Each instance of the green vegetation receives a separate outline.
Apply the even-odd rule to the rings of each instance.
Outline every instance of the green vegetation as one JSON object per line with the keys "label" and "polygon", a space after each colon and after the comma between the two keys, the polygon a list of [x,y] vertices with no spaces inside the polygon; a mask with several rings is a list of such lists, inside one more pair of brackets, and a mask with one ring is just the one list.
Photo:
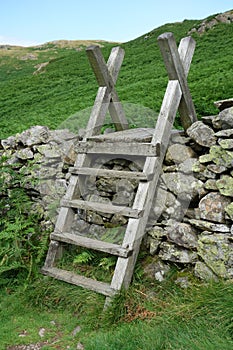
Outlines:
{"label": "green vegetation", "polygon": [[[81,349],[83,344],[85,350],[141,350],[220,350],[233,349],[233,312],[232,301],[233,285],[231,281],[222,281],[204,284],[190,276],[188,271],[180,271],[177,265],[164,282],[160,283],[147,276],[143,268],[150,258],[142,253],[138,260],[131,288],[118,294],[108,309],[103,311],[105,298],[101,295],[40,275],[48,242],[49,232],[42,231],[41,219],[34,211],[29,189],[23,185],[24,175],[17,172],[17,164],[9,165],[1,158],[0,167],[0,340],[0,350],[5,350],[14,345],[43,343],[43,349]],[[71,46],[67,49],[64,45],[49,44],[36,48],[16,48],[0,49],[0,97],[1,139],[38,124],[53,128],[66,125],[76,130],[86,122],[98,88],[84,51]],[[121,46],[125,49],[126,53],[117,85],[117,90],[132,125],[143,123],[146,115],[150,127],[159,111],[167,82],[167,76],[156,41],[159,34],[168,31],[174,32],[177,43],[195,26],[201,22],[186,20],[181,23],[167,24]],[[216,112],[212,101],[233,97],[232,77],[233,69],[232,57],[233,49],[233,24],[220,24],[201,36],[193,34],[197,45],[189,77],[189,83],[195,106],[199,116]],[[70,268],[83,272],[88,276],[104,279],[111,277],[115,260],[104,255],[77,249],[64,256],[61,262],[63,267],[69,264]],[[189,288],[181,288],[176,282],[178,277],[185,275],[190,279]],[[103,53],[106,60],[114,44],[104,43]],[[40,69],[39,64],[50,62]]]}
{"label": "green vegetation", "polygon": [[[78,50],[72,47],[67,48],[50,43],[39,48],[5,49],[0,49],[0,86],[1,90],[0,103],[1,132],[0,138],[4,138],[26,129],[30,126],[38,124],[56,128],[68,118],[83,110],[93,105],[97,89],[97,84],[84,50]],[[190,29],[197,26],[202,21],[186,20],[181,23],[166,24],[132,41],[121,44],[125,51],[125,58],[122,66],[117,84],[117,90],[122,101],[147,107],[158,113],[161,105],[167,82],[167,75],[157,43],[157,38],[160,34],[168,31],[173,32],[178,44],[182,37],[186,36]],[[233,52],[233,24],[225,24],[221,23],[202,35],[192,34],[197,44],[189,76],[189,85],[196,109],[199,116],[217,113],[213,102],[220,99],[230,98],[233,94],[233,88],[231,81],[233,70],[232,56]],[[111,48],[117,44],[104,43],[103,53],[106,59],[108,58]],[[38,72],[38,64],[49,62],[46,66]],[[29,55],[34,55],[34,59],[24,59]],[[80,113],[80,124],[83,128],[83,121]]]}
{"label": "green vegetation", "polygon": [[38,266],[44,257],[47,250],[48,236],[48,232],[42,232],[39,223],[41,218],[33,208],[33,203],[23,185],[24,176],[15,171],[16,163],[14,166],[7,164],[6,159],[2,158],[0,161],[0,287],[14,284],[22,284],[26,285],[36,275],[38,275]]}

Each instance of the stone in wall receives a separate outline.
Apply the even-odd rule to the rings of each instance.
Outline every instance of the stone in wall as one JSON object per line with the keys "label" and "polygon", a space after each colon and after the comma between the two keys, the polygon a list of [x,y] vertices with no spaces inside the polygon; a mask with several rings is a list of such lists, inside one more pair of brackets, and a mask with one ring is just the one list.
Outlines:
{"label": "stone in wall", "polygon": [[207,267],[211,269],[215,276],[223,278],[233,278],[232,270],[233,244],[229,240],[228,236],[226,234],[218,233],[209,234],[209,232],[202,232],[199,238],[198,243],[198,254]]}
{"label": "stone in wall", "polygon": [[213,222],[221,223],[225,223],[225,207],[231,202],[230,198],[228,198],[222,195],[217,192],[211,192],[206,195],[200,200],[198,208],[199,208],[200,216],[201,219]]}
{"label": "stone in wall", "polygon": [[222,175],[219,180],[216,181],[216,186],[220,193],[225,196],[232,197],[233,197],[233,177],[229,175]]}
{"label": "stone in wall", "polygon": [[210,147],[216,144],[216,136],[213,134],[215,134],[212,128],[206,125],[201,121],[198,121],[194,123],[188,128],[187,133],[191,138],[195,140],[196,143],[202,146],[206,147]]}
{"label": "stone in wall", "polygon": [[214,117],[212,122],[215,129],[222,129],[224,130],[233,128],[233,107],[229,107],[231,108],[227,108],[222,111],[217,115]]}

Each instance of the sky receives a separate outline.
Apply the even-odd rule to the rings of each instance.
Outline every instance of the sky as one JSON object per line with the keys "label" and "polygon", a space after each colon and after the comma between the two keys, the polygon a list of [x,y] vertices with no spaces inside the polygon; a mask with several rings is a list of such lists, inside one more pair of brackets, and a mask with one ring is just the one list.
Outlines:
{"label": "sky", "polygon": [[27,46],[37,45],[54,40],[104,40],[116,42],[126,42],[134,39],[164,24],[182,21],[185,19],[203,19],[210,15],[233,9],[233,0],[131,0],[35,0],[0,0],[0,44],[5,44]]}

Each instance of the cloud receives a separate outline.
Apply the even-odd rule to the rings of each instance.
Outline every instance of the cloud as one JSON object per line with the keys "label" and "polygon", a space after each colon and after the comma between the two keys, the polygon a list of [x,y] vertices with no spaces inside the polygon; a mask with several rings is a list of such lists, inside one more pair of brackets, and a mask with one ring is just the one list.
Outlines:
{"label": "cloud", "polygon": [[0,45],[8,45],[25,46],[25,47],[38,45],[41,44],[35,41],[22,39],[20,39],[15,37],[11,37],[5,36],[0,35]]}

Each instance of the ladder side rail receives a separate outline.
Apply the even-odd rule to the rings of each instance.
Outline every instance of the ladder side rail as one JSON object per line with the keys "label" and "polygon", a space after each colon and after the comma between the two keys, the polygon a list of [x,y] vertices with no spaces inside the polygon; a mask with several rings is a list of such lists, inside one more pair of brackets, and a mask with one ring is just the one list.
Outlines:
{"label": "ladder side rail", "polygon": [[116,82],[113,81],[112,77],[109,72],[108,67],[104,58],[101,51],[100,47],[96,45],[94,45],[86,48],[86,52],[88,59],[96,78],[97,82],[100,87],[107,87],[111,93],[112,88],[113,90]]}
{"label": "ladder side rail", "polygon": [[129,220],[122,246],[126,246],[133,247],[133,254],[127,259],[118,258],[114,274],[111,285],[112,288],[119,290],[124,286],[126,288],[128,287],[132,278],[134,268],[147,222],[155,192],[162,166],[163,159],[168,145],[172,127],[181,98],[182,94],[180,86],[178,81],[169,81],[165,94],[160,112],[156,126],[155,138],[163,144],[161,151],[160,157],[148,158],[146,160],[143,171],[148,172],[152,171],[155,172],[153,180],[146,183],[140,182],[133,206],[134,209],[144,209],[144,216],[140,219],[129,219]]}
{"label": "ladder side rail", "polygon": [[84,140],[88,137],[89,137],[100,134],[101,128],[103,124],[106,114],[108,110],[111,97],[107,88],[108,87],[99,87],[97,93],[91,112],[89,120],[87,124],[86,131],[85,130]]}

